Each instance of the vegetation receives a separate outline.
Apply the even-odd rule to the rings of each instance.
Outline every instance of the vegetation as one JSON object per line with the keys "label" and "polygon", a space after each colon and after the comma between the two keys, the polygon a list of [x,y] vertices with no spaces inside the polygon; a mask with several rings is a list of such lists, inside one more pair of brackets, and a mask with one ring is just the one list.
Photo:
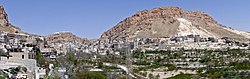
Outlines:
{"label": "vegetation", "polygon": [[80,72],[76,74],[76,78],[74,79],[106,79],[106,75],[102,74],[98,72]]}
{"label": "vegetation", "polygon": [[[163,67],[167,67],[169,71],[181,69],[188,70],[194,70],[198,73],[196,75],[186,74],[181,74],[174,77],[172,78],[177,79],[186,79],[197,78],[195,79],[204,78],[209,78],[213,79],[224,78],[230,79],[234,78],[248,78],[249,72],[248,74],[247,70],[250,70],[250,64],[249,60],[250,56],[250,51],[248,50],[233,49],[217,50],[196,50],[198,49],[189,50],[179,49],[181,50],[171,51],[162,51],[158,50],[152,51],[148,51],[142,52],[138,50],[134,51],[132,55],[135,60],[137,61],[133,62],[134,65],[138,65],[139,67],[133,69],[133,72],[138,73],[142,73],[139,71],[147,71]],[[200,66],[200,68],[182,68],[179,66],[189,66],[191,62],[197,63],[196,66],[203,65],[205,65],[204,67]],[[183,64],[175,64],[178,63],[180,62]],[[190,60],[185,60],[188,59]]]}
{"label": "vegetation", "polygon": [[4,79],[8,78],[8,75],[7,74],[2,71],[4,70],[0,70],[0,79]]}
{"label": "vegetation", "polygon": [[47,58],[43,56],[45,55],[41,55],[43,54],[39,51],[38,50],[35,56],[36,62],[37,60],[37,65],[40,67],[44,67],[45,64],[47,60]]}
{"label": "vegetation", "polygon": [[0,79],[7,79],[2,75],[0,75]]}
{"label": "vegetation", "polygon": [[249,61],[245,61],[243,62],[230,62],[229,66],[233,67],[232,68],[232,69],[239,70],[249,70],[250,68],[250,62]]}
{"label": "vegetation", "polygon": [[[165,71],[172,71],[180,69],[185,70],[192,70],[198,72],[195,75],[191,74],[180,74],[170,78],[171,79],[194,79],[207,78],[211,79],[226,78],[230,79],[235,78],[248,78],[249,73],[245,72],[238,72],[250,69],[250,62],[243,59],[246,58],[250,58],[250,53],[246,50],[233,49],[227,50],[196,50],[198,49],[188,50],[181,49],[174,51],[163,51],[159,50],[142,52],[138,50],[133,52],[131,56],[132,63],[133,67],[132,73],[136,73],[141,75],[150,77],[152,79],[157,79],[161,76],[145,73],[148,71],[154,71],[158,69]],[[85,58],[78,53],[69,53],[64,56],[59,56],[54,63],[56,67],[66,67],[66,73],[70,78],[77,79],[105,79],[110,77],[110,75],[104,72],[103,73],[97,72],[89,72],[88,69],[91,68],[98,68],[108,72],[123,72],[119,74],[119,78],[125,77],[125,72],[118,68],[114,66],[104,66],[103,63],[110,63],[124,65],[126,64],[126,54],[117,55],[111,54],[104,56],[97,55],[97,59]],[[194,66],[206,65],[199,68],[184,68],[190,66],[190,63],[198,63]],[[42,59],[44,57],[38,57]],[[242,60],[238,59],[242,57]]]}
{"label": "vegetation", "polygon": [[193,79],[192,76],[192,74],[182,74],[184,73],[177,75],[173,77],[168,78],[170,79]]}

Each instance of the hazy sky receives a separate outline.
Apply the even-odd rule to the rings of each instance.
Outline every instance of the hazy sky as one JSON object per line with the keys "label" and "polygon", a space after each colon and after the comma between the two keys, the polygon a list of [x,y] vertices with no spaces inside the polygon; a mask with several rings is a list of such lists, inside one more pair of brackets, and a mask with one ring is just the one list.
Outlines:
{"label": "hazy sky", "polygon": [[55,32],[62,31],[70,31],[75,34],[81,37],[94,38],[99,38],[102,33],[115,25],[119,22],[128,17],[139,11],[146,9],[150,9],[162,6],[177,6],[182,8],[186,10],[196,10],[208,13],[210,15],[221,24],[234,28],[239,30],[250,31],[250,0],[0,0],[0,2],[4,5],[5,9],[8,14],[9,19],[12,24],[17,26],[29,33],[45,35],[51,34]]}

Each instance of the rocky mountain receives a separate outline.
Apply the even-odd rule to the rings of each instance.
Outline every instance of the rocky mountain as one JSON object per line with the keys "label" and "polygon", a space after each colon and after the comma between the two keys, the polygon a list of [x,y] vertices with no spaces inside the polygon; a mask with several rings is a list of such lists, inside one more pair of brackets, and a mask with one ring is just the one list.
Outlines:
{"label": "rocky mountain", "polygon": [[0,32],[5,32],[16,33],[16,32],[20,33],[24,33],[21,29],[9,23],[8,16],[4,9],[4,8],[1,4],[0,7],[0,29],[1,27]]}
{"label": "rocky mountain", "polygon": [[151,10],[145,10],[138,12],[135,14],[127,18],[116,25],[112,28],[102,34],[100,39],[108,39],[110,40],[122,38],[128,39],[139,38],[154,38],[163,37],[180,36],[193,34],[194,35],[199,35],[202,37],[216,37],[214,38],[230,37],[239,40],[248,40],[250,37],[250,33],[236,30],[230,28],[222,25],[220,24],[207,14],[203,12],[195,11],[190,11],[184,10],[178,7],[158,7],[160,8],[155,8]]}
{"label": "rocky mountain", "polygon": [[48,43],[56,43],[69,42],[74,43],[78,42],[79,43],[88,44],[90,41],[89,40],[85,38],[81,38],[75,35],[70,32],[58,32],[47,36],[45,36],[45,40],[46,39]]}

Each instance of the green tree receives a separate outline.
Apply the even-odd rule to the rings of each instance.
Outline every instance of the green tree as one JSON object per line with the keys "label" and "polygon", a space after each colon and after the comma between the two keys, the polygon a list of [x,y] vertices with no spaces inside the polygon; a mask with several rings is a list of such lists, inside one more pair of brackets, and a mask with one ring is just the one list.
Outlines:
{"label": "green tree", "polygon": [[147,76],[151,79],[153,79],[154,75],[153,77],[153,74],[149,74],[149,76]]}
{"label": "green tree", "polygon": [[38,66],[43,67],[41,66],[45,65],[46,59],[42,54],[41,52],[37,52],[35,58],[37,62]]}

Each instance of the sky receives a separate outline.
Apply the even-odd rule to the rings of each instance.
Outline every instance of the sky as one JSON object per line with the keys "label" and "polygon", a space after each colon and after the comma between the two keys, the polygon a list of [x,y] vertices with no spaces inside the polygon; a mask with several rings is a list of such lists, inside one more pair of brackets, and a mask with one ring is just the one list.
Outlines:
{"label": "sky", "polygon": [[164,6],[175,6],[180,7],[185,10],[194,10],[198,11],[205,12],[211,16],[221,24],[231,27],[238,30],[246,31],[250,32],[250,0],[0,0],[0,3],[4,5],[5,10],[8,14],[9,20],[12,24],[20,28],[26,32],[34,34],[45,35],[52,34],[56,32],[65,31],[69,31],[76,35],[80,37],[88,38],[92,39],[100,37],[102,33],[106,31],[114,26],[121,21],[130,16],[131,16],[137,12],[143,10],[148,10],[159,7]]}

